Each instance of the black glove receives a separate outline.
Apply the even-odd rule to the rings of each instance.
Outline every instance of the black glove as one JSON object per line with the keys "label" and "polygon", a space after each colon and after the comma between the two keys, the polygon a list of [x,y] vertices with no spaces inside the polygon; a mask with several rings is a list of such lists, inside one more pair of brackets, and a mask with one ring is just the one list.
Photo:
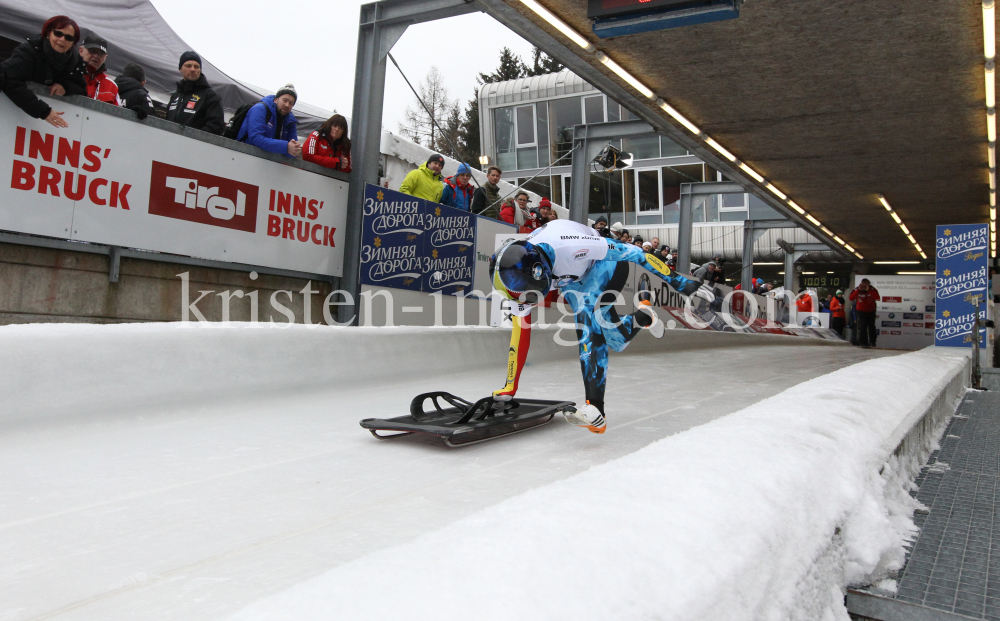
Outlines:
{"label": "black glove", "polygon": [[136,113],[138,120],[142,121],[147,118],[148,114],[144,107],[140,106],[135,106],[132,110]]}

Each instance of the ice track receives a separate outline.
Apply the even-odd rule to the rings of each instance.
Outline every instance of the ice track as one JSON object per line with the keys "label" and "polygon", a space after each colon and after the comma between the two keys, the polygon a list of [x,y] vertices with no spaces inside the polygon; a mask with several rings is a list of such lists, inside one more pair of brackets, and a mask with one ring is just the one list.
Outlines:
{"label": "ice track", "polygon": [[[558,420],[542,428],[458,450],[409,438],[379,442],[357,425],[362,417],[403,415],[413,394],[442,389],[474,400],[502,384],[505,333],[462,330],[485,344],[469,357],[449,348],[450,334],[437,330],[369,331],[371,347],[339,330],[195,330],[150,326],[28,326],[0,328],[0,346],[8,350],[0,433],[0,620],[215,619],[368,553],[401,544],[503,500],[637,450],[657,440],[726,415],[804,381],[888,352],[797,344],[789,336],[750,347],[746,339],[712,340],[706,350],[670,346],[671,333],[655,347],[645,342],[628,355],[612,355],[607,400],[609,432],[598,437]],[[582,389],[575,349],[543,346],[544,333],[534,336],[541,361],[529,364],[521,380],[523,396],[581,400]],[[337,381],[338,363],[379,377]],[[223,362],[225,351],[244,357],[246,364]],[[421,344],[429,333],[440,346]],[[155,370],[138,361],[155,358]]]}

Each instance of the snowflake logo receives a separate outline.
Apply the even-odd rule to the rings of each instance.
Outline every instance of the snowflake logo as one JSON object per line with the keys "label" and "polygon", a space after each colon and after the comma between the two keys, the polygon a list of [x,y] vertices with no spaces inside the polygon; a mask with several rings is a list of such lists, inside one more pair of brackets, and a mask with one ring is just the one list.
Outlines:
{"label": "snowflake logo", "polygon": [[946,311],[943,311],[942,315],[946,318],[951,316],[951,314],[949,310],[944,310]]}
{"label": "snowflake logo", "polygon": [[380,190],[376,192],[376,197],[378,201],[383,201],[384,199],[384,193]]}
{"label": "snowflake logo", "polygon": [[408,234],[406,238],[408,241],[412,241],[416,239],[417,235],[415,234]]}
{"label": "snowflake logo", "polygon": [[439,258],[438,257],[438,252],[437,250],[433,250],[432,253],[432,257],[435,259]]}
{"label": "snowflake logo", "polygon": [[404,285],[409,285],[413,283],[413,279],[412,278],[408,278],[403,280]]}
{"label": "snowflake logo", "polygon": [[951,271],[950,269],[946,269],[943,271],[943,275],[945,276],[949,276],[951,275]]}
{"label": "snowflake logo", "polygon": [[944,235],[946,236],[950,236],[952,232],[950,229],[945,229],[944,231]]}
{"label": "snowflake logo", "polygon": [[460,246],[458,249],[459,252],[463,252],[467,250],[467,247],[465,246]]}
{"label": "snowflake logo", "polygon": [[437,216],[441,216],[441,211],[440,207],[437,207],[435,210],[435,215]]}
{"label": "snowflake logo", "polygon": [[381,247],[381,238],[379,237],[375,237],[373,242],[375,247]]}

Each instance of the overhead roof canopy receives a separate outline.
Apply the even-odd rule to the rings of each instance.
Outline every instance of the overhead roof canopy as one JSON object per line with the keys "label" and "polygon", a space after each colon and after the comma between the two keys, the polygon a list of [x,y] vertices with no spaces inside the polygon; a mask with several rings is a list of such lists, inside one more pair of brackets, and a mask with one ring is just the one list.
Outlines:
{"label": "overhead roof canopy", "polygon": [[[979,1],[874,2],[870,0],[751,0],[742,6],[739,19],[598,40],[587,18],[587,3],[576,0],[539,0],[546,7],[667,102],[854,247],[868,260],[921,258],[877,198],[884,195],[930,257],[934,247],[935,225],[989,222],[989,208],[982,9]],[[606,68],[595,55],[574,44],[518,0],[502,1],[569,48],[590,66],[632,92],[648,108],[676,127],[682,126]]]}

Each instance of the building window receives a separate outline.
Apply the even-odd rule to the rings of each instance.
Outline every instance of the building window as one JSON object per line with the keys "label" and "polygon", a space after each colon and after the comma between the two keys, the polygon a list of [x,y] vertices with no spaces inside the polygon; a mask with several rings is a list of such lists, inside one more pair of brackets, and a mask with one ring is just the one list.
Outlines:
{"label": "building window", "polygon": [[[679,211],[680,185],[684,183],[703,182],[704,170],[703,164],[692,164],[666,167],[661,168],[661,182],[664,223],[679,223]],[[694,205],[693,213],[700,214],[692,220],[696,222],[704,221],[704,210],[700,209],[700,205]]]}
{"label": "building window", "polygon": [[635,172],[637,179],[638,197],[637,210],[638,214],[651,213],[658,213],[661,207],[660,198],[660,190],[659,169],[652,169],[650,170],[638,170]]}
{"label": "building window", "polygon": [[550,162],[549,135],[547,104],[543,101],[535,104],[536,108],[537,130],[538,152],[538,166],[543,167],[548,166]]}
{"label": "building window", "polygon": [[650,159],[660,157],[660,144],[659,137],[654,134],[649,135],[622,139],[623,144],[622,151],[631,153],[636,160],[643,159]]}
{"label": "building window", "polygon": [[684,156],[688,154],[687,150],[683,147],[670,139],[665,137],[661,137],[661,156],[663,157]]}
{"label": "building window", "polygon": [[494,129],[496,148],[496,165],[504,170],[511,170],[516,169],[514,111],[513,107],[494,108]]}
{"label": "building window", "polygon": [[582,105],[579,97],[569,97],[549,101],[549,123],[553,160],[560,158],[572,150],[573,128],[577,125],[582,124]]}
{"label": "building window", "polygon": [[604,95],[585,97],[583,101],[584,105],[584,116],[586,124],[597,123],[601,123],[605,122],[604,105]]}

